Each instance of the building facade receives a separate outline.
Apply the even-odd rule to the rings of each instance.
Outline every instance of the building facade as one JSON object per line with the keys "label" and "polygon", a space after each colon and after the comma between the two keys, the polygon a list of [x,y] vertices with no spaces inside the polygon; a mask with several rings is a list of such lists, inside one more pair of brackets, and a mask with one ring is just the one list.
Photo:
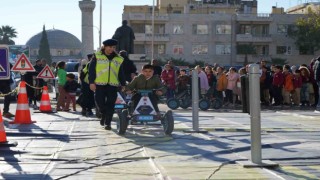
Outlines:
{"label": "building facade", "polygon": [[[286,59],[291,64],[297,64],[308,63],[317,54],[306,54],[300,51],[295,45],[294,40],[287,35],[288,27],[295,24],[296,19],[303,16],[302,14],[286,14],[282,8],[273,7],[271,14],[257,14],[257,1],[231,0],[205,0],[201,1],[185,0],[177,0],[173,3],[169,0],[158,0],[154,10],[154,16],[152,16],[152,6],[124,6],[123,20],[128,20],[129,25],[133,28],[136,38],[134,44],[134,52],[137,53],[130,56],[134,60],[139,60],[143,57],[150,59],[152,51],[151,44],[154,44],[153,49],[153,58],[164,59],[170,58],[183,59],[188,62],[200,61],[204,61],[210,64],[216,63],[224,65],[239,65],[243,64],[247,56],[247,62],[256,62],[262,59],[269,60],[276,58]],[[246,47],[251,46],[254,52],[243,52],[240,47]],[[154,20],[154,31],[152,24]]]}

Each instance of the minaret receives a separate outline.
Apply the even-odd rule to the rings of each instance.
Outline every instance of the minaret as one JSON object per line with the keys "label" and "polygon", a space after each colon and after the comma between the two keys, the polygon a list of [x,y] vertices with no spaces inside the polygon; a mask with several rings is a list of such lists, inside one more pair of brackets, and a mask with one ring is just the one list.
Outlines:
{"label": "minaret", "polygon": [[83,58],[87,58],[87,54],[93,53],[94,48],[93,43],[93,11],[95,7],[95,1],[87,0],[81,0],[83,1],[79,1],[79,6],[82,12],[82,46],[81,53]]}

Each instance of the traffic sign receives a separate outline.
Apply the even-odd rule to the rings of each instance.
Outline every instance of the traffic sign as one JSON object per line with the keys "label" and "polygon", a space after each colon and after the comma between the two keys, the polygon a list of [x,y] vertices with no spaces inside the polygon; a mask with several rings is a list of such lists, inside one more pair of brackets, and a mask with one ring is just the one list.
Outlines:
{"label": "traffic sign", "polygon": [[34,72],[35,70],[34,68],[25,54],[23,53],[19,58],[15,64],[12,69],[12,71],[20,71],[22,75],[23,74],[26,72]]}
{"label": "traffic sign", "polygon": [[48,65],[46,65],[38,75],[37,78],[48,79],[53,79],[55,78],[53,74],[53,73]]}
{"label": "traffic sign", "polygon": [[8,47],[4,45],[1,45],[0,48],[0,79],[9,79],[10,77],[10,65],[8,59]]}

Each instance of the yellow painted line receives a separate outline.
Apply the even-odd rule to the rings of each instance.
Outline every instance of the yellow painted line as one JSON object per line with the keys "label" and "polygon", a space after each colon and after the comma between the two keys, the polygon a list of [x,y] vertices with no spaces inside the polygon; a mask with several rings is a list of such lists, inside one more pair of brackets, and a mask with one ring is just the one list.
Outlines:
{"label": "yellow painted line", "polygon": [[289,176],[291,176],[297,178],[304,178],[302,179],[309,178],[316,179],[320,178],[306,171],[294,166],[283,166],[279,168],[281,169],[280,170],[285,173]]}
{"label": "yellow painted line", "polygon": [[319,170],[320,173],[320,165],[316,165],[312,166],[307,166],[312,169]]}

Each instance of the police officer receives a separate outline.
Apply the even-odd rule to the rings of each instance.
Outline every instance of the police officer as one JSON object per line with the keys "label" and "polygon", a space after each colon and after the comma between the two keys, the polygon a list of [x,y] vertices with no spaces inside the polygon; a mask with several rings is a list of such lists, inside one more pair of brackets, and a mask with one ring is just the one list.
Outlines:
{"label": "police officer", "polygon": [[88,60],[84,59],[83,59],[81,63],[82,67],[80,68],[82,68],[79,74],[80,74],[81,90],[81,94],[78,99],[78,103],[82,108],[81,114],[84,116],[91,116],[93,115],[92,108],[95,107],[94,96],[94,95],[93,91],[90,90],[88,76],[88,69],[91,62],[91,60],[93,56],[93,54],[87,54]]}
{"label": "police officer", "polygon": [[125,78],[123,70],[123,58],[116,53],[115,51],[118,41],[113,39],[109,39],[104,41],[101,50],[95,53],[90,64],[89,69],[89,78],[90,89],[95,92],[95,100],[99,111],[101,115],[100,125],[105,127],[106,130],[111,130],[111,123],[114,112],[115,101],[116,101],[118,89],[121,85],[123,89],[125,85]]}

